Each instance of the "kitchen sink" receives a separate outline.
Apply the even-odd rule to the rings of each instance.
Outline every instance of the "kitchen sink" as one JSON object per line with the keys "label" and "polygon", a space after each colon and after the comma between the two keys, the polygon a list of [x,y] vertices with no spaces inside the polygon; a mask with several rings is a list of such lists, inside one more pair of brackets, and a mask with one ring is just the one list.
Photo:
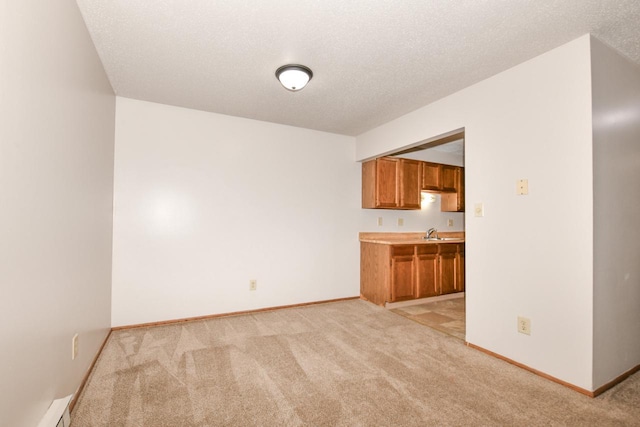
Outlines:
{"label": "kitchen sink", "polygon": [[459,241],[464,240],[463,238],[453,237],[431,238],[428,239],[425,237],[422,238],[429,241]]}

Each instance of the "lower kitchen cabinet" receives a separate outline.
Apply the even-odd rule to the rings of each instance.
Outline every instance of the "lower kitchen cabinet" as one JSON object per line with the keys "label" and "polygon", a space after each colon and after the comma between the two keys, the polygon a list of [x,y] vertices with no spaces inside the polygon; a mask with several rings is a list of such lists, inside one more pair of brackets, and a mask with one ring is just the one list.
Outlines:
{"label": "lower kitchen cabinet", "polygon": [[417,290],[416,297],[421,298],[439,295],[439,275],[438,266],[439,262],[438,245],[430,244],[432,245],[420,245],[415,247],[415,264],[416,278],[415,282]]}
{"label": "lower kitchen cabinet", "polygon": [[391,289],[390,301],[394,302],[416,298],[416,288],[414,285],[415,279],[414,256],[414,246],[393,246],[391,249]]}
{"label": "lower kitchen cabinet", "polygon": [[451,244],[446,245],[441,245],[440,251],[439,270],[440,294],[447,294],[457,292],[456,288],[457,276],[456,266],[457,260],[457,245]]}
{"label": "lower kitchen cabinet", "polygon": [[465,244],[459,244],[458,249],[456,261],[456,266],[457,270],[456,271],[457,275],[456,286],[456,292],[463,292],[465,289]]}
{"label": "lower kitchen cabinet", "polygon": [[458,243],[405,245],[397,244],[382,244],[361,242],[361,297],[379,305],[383,305],[387,302],[395,302],[459,292],[464,291],[464,243]]}

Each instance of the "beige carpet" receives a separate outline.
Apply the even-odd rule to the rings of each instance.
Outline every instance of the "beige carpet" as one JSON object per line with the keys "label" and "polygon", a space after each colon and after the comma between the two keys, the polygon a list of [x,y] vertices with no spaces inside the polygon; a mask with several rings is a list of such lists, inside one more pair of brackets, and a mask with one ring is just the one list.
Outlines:
{"label": "beige carpet", "polygon": [[431,329],[364,301],[348,301],[158,327],[113,332],[72,414],[72,426],[271,426],[550,426],[640,426],[640,374],[636,375],[597,398],[592,399],[465,346],[460,340]]}

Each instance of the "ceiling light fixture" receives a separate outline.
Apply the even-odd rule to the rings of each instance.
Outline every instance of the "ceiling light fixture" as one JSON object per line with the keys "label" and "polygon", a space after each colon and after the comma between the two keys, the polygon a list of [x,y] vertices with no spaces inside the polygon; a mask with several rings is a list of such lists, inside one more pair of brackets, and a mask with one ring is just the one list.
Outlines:
{"label": "ceiling light fixture", "polygon": [[296,91],[303,89],[313,76],[313,72],[306,66],[295,64],[290,64],[279,67],[276,71],[275,75],[281,83],[287,90]]}

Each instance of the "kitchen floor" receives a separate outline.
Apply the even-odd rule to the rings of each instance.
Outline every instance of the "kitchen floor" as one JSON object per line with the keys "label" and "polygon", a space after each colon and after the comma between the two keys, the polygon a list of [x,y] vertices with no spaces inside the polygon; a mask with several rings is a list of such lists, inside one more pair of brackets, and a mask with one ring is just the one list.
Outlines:
{"label": "kitchen floor", "polygon": [[457,298],[414,305],[399,308],[391,309],[392,312],[408,318],[416,322],[440,331],[460,339],[464,341],[466,332],[465,317],[465,297]]}

